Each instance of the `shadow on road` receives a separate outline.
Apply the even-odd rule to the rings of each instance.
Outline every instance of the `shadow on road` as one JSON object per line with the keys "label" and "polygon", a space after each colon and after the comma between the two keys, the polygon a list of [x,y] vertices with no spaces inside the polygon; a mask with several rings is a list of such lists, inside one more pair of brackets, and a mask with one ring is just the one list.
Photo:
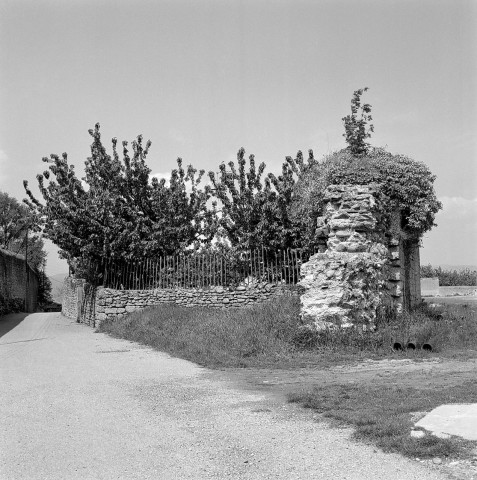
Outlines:
{"label": "shadow on road", "polygon": [[30,313],[13,313],[15,314],[10,314],[0,317],[0,338],[2,337],[11,330],[21,323]]}

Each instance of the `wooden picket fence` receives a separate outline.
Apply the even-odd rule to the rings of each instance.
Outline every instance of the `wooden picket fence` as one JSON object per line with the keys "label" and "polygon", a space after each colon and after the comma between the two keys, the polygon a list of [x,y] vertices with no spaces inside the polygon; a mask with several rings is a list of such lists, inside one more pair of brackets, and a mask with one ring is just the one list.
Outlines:
{"label": "wooden picket fence", "polygon": [[315,252],[301,249],[292,249],[273,251],[263,249],[243,252],[235,256],[205,253],[186,253],[177,255],[143,259],[139,261],[122,261],[110,259],[105,264],[103,279],[103,286],[109,288],[131,290],[140,290],[178,288],[206,288],[216,286],[228,287],[256,281],[274,284],[294,284],[298,282],[300,277],[300,266]]}

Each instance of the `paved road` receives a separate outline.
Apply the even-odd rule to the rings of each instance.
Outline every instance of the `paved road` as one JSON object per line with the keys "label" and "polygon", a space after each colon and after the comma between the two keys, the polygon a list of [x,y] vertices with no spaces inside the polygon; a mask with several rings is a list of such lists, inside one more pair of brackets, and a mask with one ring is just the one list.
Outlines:
{"label": "paved road", "polygon": [[74,323],[55,313],[36,313],[25,318],[12,316],[0,322],[0,384],[0,479],[225,479],[407,479],[444,479],[436,472],[396,455],[388,455],[349,440],[349,431],[328,428],[325,424],[313,421],[313,413],[282,402],[263,392],[247,391],[221,379],[221,375],[141,346],[95,333],[88,327]]}

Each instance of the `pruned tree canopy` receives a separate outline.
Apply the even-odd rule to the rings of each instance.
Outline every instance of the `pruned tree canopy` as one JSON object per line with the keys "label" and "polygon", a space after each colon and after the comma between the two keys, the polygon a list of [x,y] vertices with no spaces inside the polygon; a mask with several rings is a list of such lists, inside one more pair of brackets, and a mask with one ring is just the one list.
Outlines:
{"label": "pruned tree canopy", "polygon": [[212,185],[212,193],[220,205],[217,222],[224,236],[234,248],[245,250],[260,248],[275,249],[298,248],[306,244],[308,231],[305,226],[293,220],[290,215],[290,207],[294,192],[294,186],[299,176],[315,164],[313,153],[310,149],[308,161],[304,161],[302,153],[298,152],[296,158],[287,157],[282,167],[282,175],[276,176],[271,173],[264,175],[265,165],[262,161],[257,168],[254,155],[250,155],[248,170],[243,147],[237,154],[237,166],[231,161],[228,166],[223,163],[219,166],[219,173],[217,177],[214,172],[208,172]]}
{"label": "pruned tree canopy", "polygon": [[132,157],[129,152],[127,141],[122,143],[122,159],[118,158],[117,139],[112,139],[112,155],[108,154],[101,141],[100,126],[96,124],[95,129],[88,131],[92,137],[91,156],[85,161],[85,176],[80,180],[76,175],[73,165],[69,165],[67,154],[51,156],[42,160],[50,165],[47,171],[37,176],[39,187],[44,203],[35,198],[25,181],[25,188],[30,199],[30,207],[44,219],[44,234],[60,248],[60,255],[67,260],[73,269],[88,269],[93,263],[100,272],[107,258],[128,259],[170,254],[189,245],[200,236],[208,240],[206,201],[210,195],[207,188],[200,190],[199,185],[204,171],[197,172],[193,167],[183,168],[181,159],[177,160],[178,167],[172,171],[168,185],[164,179],[150,178],[151,171],[145,162],[152,142],[143,143],[141,135],[132,143]]}

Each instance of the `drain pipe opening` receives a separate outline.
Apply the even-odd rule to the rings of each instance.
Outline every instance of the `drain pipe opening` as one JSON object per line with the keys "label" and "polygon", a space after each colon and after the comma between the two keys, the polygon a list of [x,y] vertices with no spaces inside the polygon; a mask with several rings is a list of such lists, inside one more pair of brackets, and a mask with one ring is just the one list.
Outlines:
{"label": "drain pipe opening", "polygon": [[422,350],[431,352],[433,349],[431,344],[429,343],[424,343],[422,346]]}
{"label": "drain pipe opening", "polygon": [[409,341],[407,344],[407,349],[410,350],[415,350],[417,346],[415,341]]}
{"label": "drain pipe opening", "polygon": [[393,345],[393,350],[396,351],[402,351],[403,349],[403,345],[399,342],[394,342]]}

